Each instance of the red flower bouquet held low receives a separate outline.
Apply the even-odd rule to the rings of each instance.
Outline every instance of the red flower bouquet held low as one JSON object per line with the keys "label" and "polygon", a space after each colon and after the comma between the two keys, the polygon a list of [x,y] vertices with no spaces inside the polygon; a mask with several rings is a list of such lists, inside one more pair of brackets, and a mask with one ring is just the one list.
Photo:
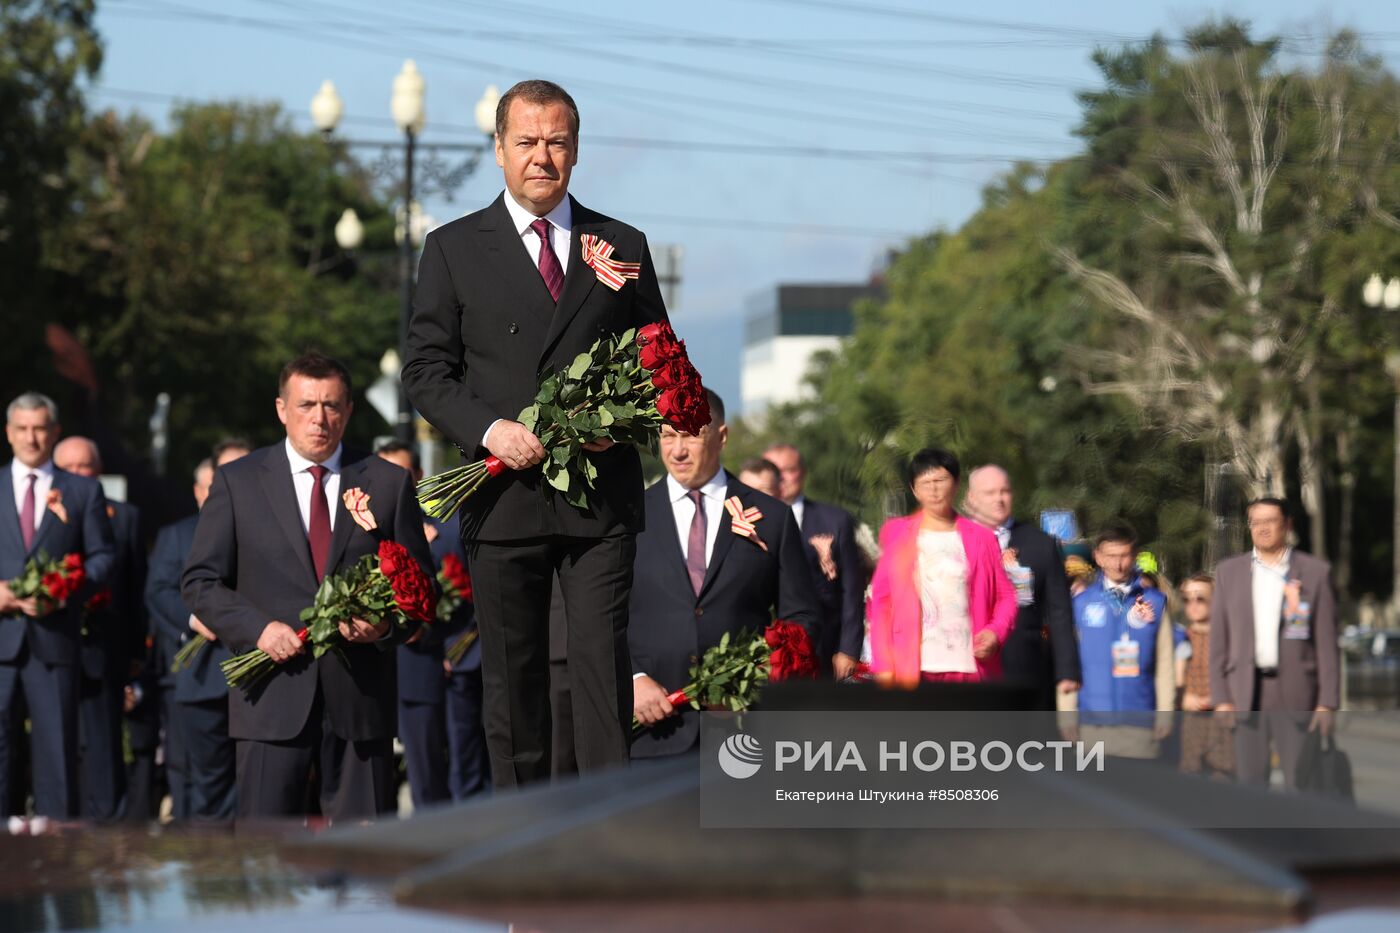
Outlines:
{"label": "red flower bouquet held low", "polygon": [[[443,593],[437,604],[437,620],[441,623],[449,622],[464,602],[471,602],[473,598],[472,582],[461,559],[449,552],[444,558],[436,578]],[[460,661],[477,636],[477,632],[473,630],[463,634],[447,645],[445,652],[446,659],[454,665]]]}
{"label": "red flower bouquet held low", "polygon": [[[547,455],[541,466],[545,482],[579,510],[588,508],[588,493],[597,477],[597,468],[582,446],[600,440],[634,444],[654,452],[662,423],[669,423],[682,432],[696,434],[712,419],[701,379],[668,323],[656,323],[596,342],[588,352],[579,354],[565,370],[544,377],[534,402],[520,413],[519,421],[537,435]],[[446,520],[488,480],[508,469],[497,457],[492,456],[427,478],[418,484],[418,499],[427,515]]]}
{"label": "red flower bouquet held low", "polygon": [[27,561],[19,577],[8,582],[14,596],[19,599],[36,599],[39,618],[49,615],[63,607],[68,599],[81,588],[86,578],[81,554],[69,553],[61,559],[51,559],[44,551],[40,551]]}
{"label": "red flower bouquet held low", "polygon": [[[690,667],[690,684],[668,694],[667,701],[674,707],[689,705],[696,709],[709,708],[743,711],[751,708],[764,684],[796,679],[815,679],[818,670],[809,635],[801,625],[784,620],[774,620],[762,634],[743,633],[732,640],[727,632],[718,644],[708,649],[697,663]],[[633,729],[642,727],[634,718]]]}
{"label": "red flower bouquet held low", "polygon": [[[297,633],[302,642],[311,645],[313,659],[333,650],[345,662],[343,648],[346,643],[339,630],[339,623],[357,618],[376,626],[386,620],[399,627],[405,627],[412,621],[429,624],[436,615],[436,596],[432,581],[403,546],[390,540],[379,543],[377,554],[366,555],[338,574],[325,577],[313,605],[299,613],[304,626]],[[277,669],[277,664],[263,651],[257,648],[223,661],[221,668],[229,685],[249,691]]]}

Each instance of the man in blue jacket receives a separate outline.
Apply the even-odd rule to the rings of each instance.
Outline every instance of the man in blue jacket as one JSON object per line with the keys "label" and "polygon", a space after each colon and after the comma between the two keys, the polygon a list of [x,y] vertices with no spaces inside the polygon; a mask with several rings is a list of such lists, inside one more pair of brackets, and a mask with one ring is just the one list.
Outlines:
{"label": "man in blue jacket", "polygon": [[1155,756],[1155,742],[1169,734],[1175,699],[1172,628],[1166,617],[1166,599],[1160,590],[1144,585],[1136,566],[1137,535],[1124,524],[1103,529],[1095,539],[1094,557],[1100,573],[1072,600],[1083,678],[1077,706],[1084,725],[1128,727],[1135,733],[1121,739],[1117,753],[1146,757]]}
{"label": "man in blue jacket", "polygon": [[70,819],[78,812],[78,710],[80,654],[80,606],[70,603],[43,615],[34,597],[19,599],[7,582],[21,576],[28,561],[42,554],[60,559],[69,554],[82,555],[87,579],[95,586],[105,585],[111,572],[115,549],[102,488],[96,480],[67,473],[54,466],[51,454],[61,432],[56,404],[41,393],[27,391],[8,404],[5,431],[14,457],[0,472],[7,481],[0,490],[0,805],[22,812],[23,801],[9,799],[10,755],[22,737],[13,730],[12,704],[18,690],[23,690],[31,724],[30,738],[35,814],[51,818]]}
{"label": "man in blue jacket", "polygon": [[[167,766],[174,816],[178,819],[229,820],[236,814],[235,745],[229,734],[228,688],[220,666],[232,653],[189,609],[180,593],[180,579],[194,539],[198,513],[160,530],[152,553],[146,595],[148,610],[155,622],[156,635],[165,645],[164,657],[171,659],[188,640],[200,635],[208,641],[188,665],[171,675],[174,682],[166,704]],[[195,470],[193,492],[197,507],[202,508],[208,496],[216,468],[245,456],[250,451],[238,444],[216,448],[215,458],[202,461]]]}

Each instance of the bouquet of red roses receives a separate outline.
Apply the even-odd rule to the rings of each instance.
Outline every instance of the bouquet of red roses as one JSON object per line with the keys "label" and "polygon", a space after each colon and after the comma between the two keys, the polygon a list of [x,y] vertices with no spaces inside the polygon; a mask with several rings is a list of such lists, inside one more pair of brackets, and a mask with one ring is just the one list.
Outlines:
{"label": "bouquet of red roses", "polygon": [[[817,666],[809,636],[803,626],[784,620],[774,620],[762,634],[742,633],[732,642],[728,632],[690,668],[690,684],[667,695],[667,700],[674,708],[687,703],[694,708],[722,708],[737,712],[749,709],[757,698],[759,690],[767,683],[795,679],[814,679],[817,675]],[[642,725],[634,719],[632,728],[637,729]]]}
{"label": "bouquet of red roses", "polygon": [[[339,623],[356,617],[373,625],[387,620],[402,628],[412,620],[427,624],[434,620],[436,596],[432,582],[405,548],[396,542],[381,541],[376,554],[366,555],[340,573],[326,577],[316,595],[314,604],[301,612],[300,620],[305,624],[297,633],[302,642],[310,644],[313,658],[318,658],[332,650],[346,663]],[[223,661],[221,668],[230,686],[250,690],[278,667],[264,651],[257,648]]]}
{"label": "bouquet of red roses", "polygon": [[[519,421],[537,435],[547,455],[541,466],[545,481],[575,507],[585,510],[598,470],[582,446],[597,439],[636,444],[654,452],[662,423],[669,423],[682,432],[696,434],[712,419],[701,379],[669,324],[656,323],[596,342],[589,351],[578,355],[567,369],[544,377],[534,402],[520,413]],[[489,479],[508,469],[497,457],[489,456],[482,460],[423,479],[418,486],[418,500],[427,514],[440,519],[448,518]]]}
{"label": "bouquet of red roses", "polygon": [[68,598],[75,594],[82,586],[86,578],[81,555],[72,552],[61,559],[51,559],[44,551],[40,551],[25,564],[19,577],[8,582],[14,596],[19,599],[36,598],[39,618],[48,615],[62,607]]}
{"label": "bouquet of red roses", "polygon": [[[439,622],[448,622],[464,602],[471,602],[473,593],[471,580],[461,559],[450,553],[445,556],[437,577],[442,593],[437,605],[437,618]],[[465,633],[447,646],[444,657],[453,665],[459,662],[478,635],[475,629]]]}

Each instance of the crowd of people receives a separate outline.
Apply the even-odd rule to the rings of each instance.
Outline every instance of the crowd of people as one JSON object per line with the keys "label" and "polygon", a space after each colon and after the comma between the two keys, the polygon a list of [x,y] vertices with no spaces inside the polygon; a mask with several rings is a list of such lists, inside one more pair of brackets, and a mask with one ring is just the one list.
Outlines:
{"label": "crowd of people", "polygon": [[[311,354],[287,364],[278,390],[286,441],[260,451],[240,439],[224,440],[194,471],[192,493],[200,512],[160,530],[148,557],[135,508],[102,494],[100,451],[87,437],[62,438],[56,406],[36,392],[12,400],[6,414],[14,495],[0,497],[0,576],[11,581],[39,553],[83,555],[87,581],[66,606],[47,614],[0,582],[0,788],[8,812],[53,818],[217,820],[284,816],[368,817],[394,810],[400,784],[391,743],[397,737],[414,808],[469,798],[494,784],[483,713],[482,661],[472,601],[413,639],[367,631],[347,673],[336,657],[310,658],[289,628],[331,566],[354,552],[355,523],[317,514],[310,467],[326,463],[321,498],[334,503],[353,481],[384,505],[382,528],[404,540],[434,573],[449,554],[471,566],[457,525],[420,515],[410,489],[423,474],[413,447],[390,440],[369,458],[342,447],[352,387],[340,364]],[[1078,546],[1016,519],[1009,475],[993,464],[963,474],[956,456],[932,447],[911,457],[906,478],[916,510],[885,522],[875,554],[861,549],[853,515],[806,496],[806,462],[794,445],[778,443],[731,474],[721,465],[728,435],[723,401],[710,392],[712,423],[694,436],[664,426],[659,451],[665,475],[644,494],[644,525],[635,545],[625,636],[635,730],[626,753],[635,762],[695,752],[699,714],[666,698],[689,679],[690,664],[725,635],[761,629],[776,616],[807,629],[824,677],[908,689],[931,681],[1019,686],[1027,709],[1059,709],[1066,733],[1107,738],[1113,753],[1155,758],[1179,711],[1216,715],[1184,717],[1177,740],[1183,770],[1263,784],[1275,749],[1286,784],[1294,785],[1304,733],[1329,727],[1339,694],[1335,607],[1326,565],[1290,547],[1288,505],[1260,498],[1247,509],[1253,548],[1173,587],[1126,526],[1107,526],[1091,540],[1092,576],[1075,569]],[[566,602],[556,583],[551,604],[550,683],[538,685],[549,710],[549,776],[593,770],[580,755],[569,646]],[[262,693],[229,692],[219,663],[254,645],[269,651],[282,668]],[[196,636],[206,644],[181,666],[172,660]],[[469,634],[469,649],[450,661],[445,646]],[[324,520],[328,543],[315,548],[313,528]]]}
{"label": "crowd of people", "polygon": [[[1182,739],[1193,767],[1266,781],[1275,747],[1291,785],[1305,731],[1328,729],[1340,694],[1335,604],[1326,564],[1290,548],[1287,503],[1261,498],[1248,507],[1253,548],[1186,582],[1177,633],[1172,587],[1140,554],[1131,528],[1104,527],[1083,554],[1015,515],[1007,471],[985,464],[963,478],[957,457],[933,447],[913,456],[905,479],[916,510],[885,522],[871,556],[850,513],[806,497],[806,467],[797,447],[779,443],[732,474],[721,465],[728,436],[723,400],[707,392],[711,423],[692,432],[660,427],[661,478],[647,486],[637,447],[598,438],[573,451],[547,451],[523,413],[538,409],[539,378],[587,362],[593,344],[668,321],[642,231],[581,205],[567,189],[578,154],[579,109],[563,87],[539,79],[516,84],[498,102],[494,151],[506,188],[489,206],[431,231],[423,244],[401,378],[412,405],[470,460],[492,462],[493,476],[446,523],[426,518],[413,495],[421,471],[412,448],[389,444],[374,455],[342,445],[355,394],[345,366],[313,352],[286,363],[274,404],[286,438],[259,450],[237,440],[221,444],[193,474],[198,515],[162,529],[147,562],[134,509],[104,497],[98,446],[79,436],[63,440],[54,402],[30,391],[6,408],[12,495],[0,495],[0,801],[10,813],[62,819],[150,819],[166,787],[175,819],[372,818],[396,808],[398,738],[415,807],[463,799],[476,793],[695,752],[698,711],[673,697],[688,681],[692,662],[726,636],[784,619],[807,630],[823,677],[901,688],[996,683],[1022,689],[1026,709],[1063,710],[1066,732],[1100,730],[1121,754],[1153,755],[1176,708],[1219,713]],[[303,641],[298,622],[325,580],[390,541],[402,546],[430,577],[451,556],[471,573],[471,596],[453,616],[424,626],[354,618],[339,621],[340,650],[320,653]],[[51,605],[12,586],[34,561],[72,554],[85,562],[85,588]],[[540,466],[558,453],[587,455],[587,505],[572,504]],[[227,688],[219,664],[258,648],[277,668],[253,688]]]}

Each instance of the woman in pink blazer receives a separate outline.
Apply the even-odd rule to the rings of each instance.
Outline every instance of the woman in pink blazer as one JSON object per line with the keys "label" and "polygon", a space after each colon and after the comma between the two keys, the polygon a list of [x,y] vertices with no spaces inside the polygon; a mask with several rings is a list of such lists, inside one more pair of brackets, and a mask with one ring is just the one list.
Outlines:
{"label": "woman in pink blazer", "polygon": [[972,682],[998,678],[1001,673],[999,651],[1018,615],[1015,591],[1003,568],[1001,550],[994,532],[957,514],[954,509],[960,472],[957,458],[947,452],[930,447],[913,456],[907,478],[920,509],[912,515],[887,520],[880,533],[881,555],[874,573],[868,605],[872,671],[877,680],[912,687],[922,680]]}

